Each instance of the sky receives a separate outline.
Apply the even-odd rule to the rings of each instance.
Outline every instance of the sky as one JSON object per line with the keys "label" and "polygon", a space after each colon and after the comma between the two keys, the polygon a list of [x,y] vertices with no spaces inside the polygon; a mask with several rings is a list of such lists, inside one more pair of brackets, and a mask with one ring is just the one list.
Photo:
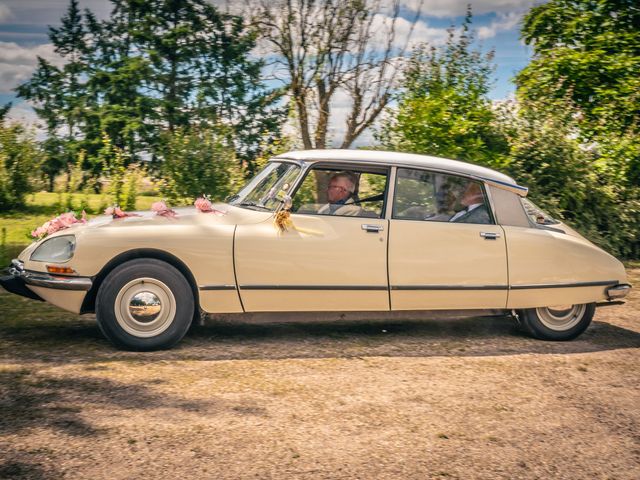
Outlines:
{"label": "sky", "polygon": [[[531,54],[531,48],[523,44],[519,37],[519,24],[523,14],[532,6],[544,0],[402,0],[403,15],[407,17],[421,4],[421,17],[413,32],[412,42],[428,41],[434,44],[442,43],[448,27],[462,23],[468,3],[473,10],[473,26],[479,46],[484,50],[495,49],[496,76],[495,84],[490,94],[491,98],[497,100],[508,98],[515,90],[512,80],[515,74],[527,64]],[[0,0],[0,105],[11,101],[14,105],[8,117],[32,123],[37,120],[30,106],[16,97],[12,89],[29,78],[35,68],[37,55],[59,64],[47,36],[48,26],[57,26],[68,5],[68,0]],[[106,0],[79,0],[81,8],[89,8],[100,18],[107,18],[111,4]],[[219,0],[211,0],[215,3],[232,8],[239,2]]]}

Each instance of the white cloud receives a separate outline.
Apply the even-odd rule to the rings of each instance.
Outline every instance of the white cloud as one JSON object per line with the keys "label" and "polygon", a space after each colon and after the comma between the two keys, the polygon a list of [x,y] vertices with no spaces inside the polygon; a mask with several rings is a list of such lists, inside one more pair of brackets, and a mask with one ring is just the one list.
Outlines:
{"label": "white cloud", "polygon": [[511,12],[507,13],[499,13],[496,19],[487,26],[482,26],[478,28],[478,37],[480,40],[495,37],[499,31],[507,31],[512,29],[517,26],[522,18],[522,13],[516,12]]}
{"label": "white cloud", "polygon": [[25,102],[14,103],[7,115],[7,120],[10,122],[16,122],[24,126],[35,135],[36,140],[41,141],[46,139],[47,134],[42,121],[39,118],[31,106],[30,106]]}
{"label": "white cloud", "polygon": [[[12,24],[30,24],[53,25],[60,24],[60,19],[66,12],[69,6],[69,0],[5,0],[0,5],[5,5],[10,7]],[[81,10],[88,8],[100,18],[107,18],[112,7],[111,2],[103,0],[79,0],[79,6]]]}
{"label": "white cloud", "polygon": [[515,11],[525,11],[542,0],[401,0],[402,6],[408,10],[415,11],[421,6],[422,15],[439,17],[444,18],[464,15],[467,9],[467,5],[470,4],[474,15],[480,15],[493,12],[500,13],[505,13]]}
{"label": "white cloud", "polygon": [[[427,22],[420,20],[412,26],[413,22],[399,16],[396,20],[395,29],[394,48],[401,49],[407,46],[410,48],[417,44],[426,42],[437,45],[444,43],[447,36],[447,28],[431,28]],[[380,14],[376,14],[373,19],[372,28],[374,35],[375,42],[382,48],[386,45],[387,35],[391,26],[392,18],[386,15]],[[407,45],[407,38],[409,41]]]}
{"label": "white cloud", "polygon": [[0,22],[4,22],[12,17],[12,13],[9,7],[4,3],[0,3]]}
{"label": "white cloud", "polygon": [[34,71],[37,64],[37,57],[39,56],[49,60],[58,65],[62,63],[60,58],[55,54],[52,44],[44,44],[32,46],[21,46],[13,42],[0,42],[0,92],[6,93],[11,91],[19,84],[27,80]]}

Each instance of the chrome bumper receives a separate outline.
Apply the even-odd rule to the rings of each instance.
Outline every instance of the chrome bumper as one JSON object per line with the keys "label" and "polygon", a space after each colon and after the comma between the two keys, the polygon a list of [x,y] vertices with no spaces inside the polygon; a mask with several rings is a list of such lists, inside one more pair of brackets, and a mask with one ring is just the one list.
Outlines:
{"label": "chrome bumper", "polygon": [[23,263],[16,259],[14,259],[8,271],[10,276],[21,280],[28,285],[62,290],[85,291],[89,291],[93,283],[91,278],[86,277],[54,276],[47,273],[28,271],[24,270]]}
{"label": "chrome bumper", "polygon": [[613,286],[606,289],[605,290],[608,300],[618,299],[623,298],[629,293],[631,289],[631,285],[627,284],[620,284]]}

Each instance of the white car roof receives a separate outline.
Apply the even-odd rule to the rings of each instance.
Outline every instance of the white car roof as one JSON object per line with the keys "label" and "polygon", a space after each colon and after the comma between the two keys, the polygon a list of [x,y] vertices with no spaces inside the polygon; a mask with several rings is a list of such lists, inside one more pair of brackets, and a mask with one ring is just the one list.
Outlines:
{"label": "white car roof", "polygon": [[316,150],[310,150],[294,151],[278,155],[274,159],[288,159],[300,161],[321,161],[325,162],[340,161],[368,162],[374,164],[412,166],[466,175],[489,181],[500,187],[515,191],[521,195],[525,196],[527,192],[526,188],[518,185],[513,178],[488,168],[460,161],[431,156],[374,150],[327,149],[320,149]]}

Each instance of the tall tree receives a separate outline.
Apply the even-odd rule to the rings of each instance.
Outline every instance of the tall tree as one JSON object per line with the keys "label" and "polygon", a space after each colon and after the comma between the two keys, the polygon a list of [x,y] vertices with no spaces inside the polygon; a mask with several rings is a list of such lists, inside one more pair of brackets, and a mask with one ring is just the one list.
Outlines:
{"label": "tall tree", "polygon": [[82,13],[80,11],[77,0],[71,0],[68,9],[62,18],[60,27],[50,27],[49,36],[55,51],[62,59],[63,65],[59,67],[38,56],[38,65],[31,79],[17,88],[18,95],[33,102],[35,111],[45,122],[49,139],[44,143],[48,158],[42,167],[52,183],[54,177],[61,169],[66,168],[74,163],[79,141],[83,139],[82,131],[87,110],[86,99],[86,75],[89,62],[88,55],[89,49],[88,34]]}
{"label": "tall tree", "polygon": [[[344,137],[339,145],[347,149],[375,120],[390,100],[398,65],[398,58],[403,57],[409,38],[397,39],[397,23],[407,21],[400,18],[400,1],[386,2],[375,0],[261,0],[258,4],[248,1],[253,23],[259,27],[264,41],[275,58],[276,69],[286,77],[286,88],[294,107],[296,119],[304,148],[326,148],[330,140],[328,136],[332,114],[331,109],[338,96],[346,97],[349,103]],[[420,13],[416,13],[409,23],[409,31],[413,29]]]}
{"label": "tall tree", "polygon": [[531,9],[523,20],[522,35],[525,42],[533,47],[533,60],[516,77],[519,97],[530,100],[559,99],[570,98],[577,114],[584,119],[580,129],[588,138],[612,131],[623,132],[633,128],[636,132],[640,124],[640,7],[636,0],[552,0]]}
{"label": "tall tree", "polygon": [[223,13],[204,0],[151,0],[143,2],[128,0],[112,0],[114,7],[112,18],[101,25],[102,32],[97,46],[99,53],[99,68],[94,77],[95,90],[104,96],[101,127],[106,131],[115,130],[127,135],[128,141],[113,139],[120,147],[127,148],[127,143],[161,158],[164,132],[186,131],[192,128],[218,128],[227,133],[227,142],[238,150],[239,157],[250,164],[257,155],[261,141],[269,140],[278,135],[282,114],[275,106],[277,95],[265,87],[261,79],[262,62],[251,58],[250,54],[255,45],[255,32],[248,30],[240,17]]}
{"label": "tall tree", "polygon": [[473,35],[470,29],[472,18],[469,10],[459,32],[451,28],[445,45],[440,48],[427,45],[420,46],[412,55],[404,72],[401,91],[397,97],[398,103],[375,135],[384,147],[398,150],[442,156],[491,165],[497,165],[509,148],[502,132],[487,94],[491,87],[494,68],[493,61],[493,52],[484,53],[473,49]]}
{"label": "tall tree", "polygon": [[[523,21],[522,36],[526,43],[533,46],[534,55],[529,65],[516,76],[517,94],[524,113],[557,118],[560,111],[569,114],[575,124],[573,135],[581,144],[579,148],[590,152],[590,169],[607,182],[600,191],[602,197],[612,197],[611,208],[594,208],[592,216],[587,217],[593,224],[606,225],[614,218],[622,235],[603,227],[608,238],[615,240],[615,251],[624,255],[637,256],[640,251],[640,141],[640,8],[636,0],[552,0],[531,9]],[[538,112],[525,112],[534,107]]]}
{"label": "tall tree", "polygon": [[260,145],[279,135],[282,113],[276,106],[278,95],[266,88],[261,79],[262,63],[250,56],[256,40],[255,32],[247,28],[240,17],[220,12],[206,0],[111,0],[113,7],[112,16],[99,22],[90,11],[79,13],[77,0],[72,0],[60,27],[50,28],[50,37],[64,64],[58,67],[42,59],[33,77],[18,89],[19,95],[36,103],[36,112],[47,121],[51,176],[73,160],[78,146],[87,152],[87,163],[92,164],[96,175],[101,165],[99,153],[102,148],[104,133],[125,155],[128,162],[151,158],[162,161],[166,132],[186,131],[196,126],[201,129],[219,129],[226,134],[227,143],[238,151],[240,159],[249,164],[259,155]]}

